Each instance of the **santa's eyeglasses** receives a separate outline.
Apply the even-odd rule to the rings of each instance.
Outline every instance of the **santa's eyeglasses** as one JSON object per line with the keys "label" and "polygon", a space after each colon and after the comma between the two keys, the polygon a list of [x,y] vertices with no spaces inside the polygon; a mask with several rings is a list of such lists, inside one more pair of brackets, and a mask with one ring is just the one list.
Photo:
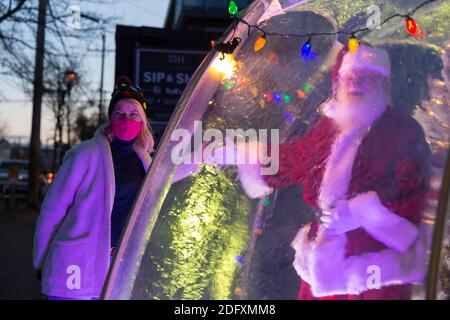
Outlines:
{"label": "santa's eyeglasses", "polygon": [[382,75],[378,73],[374,72],[369,72],[365,71],[367,72],[352,72],[341,75],[338,76],[338,80],[346,83],[351,82],[353,82],[375,84],[377,83],[377,81],[385,79],[386,78]]}

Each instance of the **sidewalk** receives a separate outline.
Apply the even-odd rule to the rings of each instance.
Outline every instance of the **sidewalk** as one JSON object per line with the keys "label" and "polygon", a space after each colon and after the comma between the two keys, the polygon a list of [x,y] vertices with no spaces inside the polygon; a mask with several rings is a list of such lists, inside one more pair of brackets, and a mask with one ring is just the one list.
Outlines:
{"label": "sidewalk", "polygon": [[10,215],[4,212],[4,210],[0,210],[0,300],[9,299],[41,299],[40,288],[40,283],[36,280],[34,271],[32,265],[32,254],[33,238],[36,219],[38,215],[38,210],[23,209],[17,211],[14,215]]}

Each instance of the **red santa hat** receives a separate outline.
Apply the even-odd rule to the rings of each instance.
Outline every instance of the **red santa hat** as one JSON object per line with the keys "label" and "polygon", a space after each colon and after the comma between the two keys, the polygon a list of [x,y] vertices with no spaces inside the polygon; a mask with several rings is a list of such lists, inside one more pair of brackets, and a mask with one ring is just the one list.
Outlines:
{"label": "red santa hat", "polygon": [[343,57],[341,63],[338,70],[339,75],[341,76],[351,71],[358,70],[370,70],[378,73],[384,76],[389,77],[391,73],[391,69],[389,56],[386,50],[379,48],[374,47],[365,44],[361,44],[356,52],[349,52],[347,49]]}

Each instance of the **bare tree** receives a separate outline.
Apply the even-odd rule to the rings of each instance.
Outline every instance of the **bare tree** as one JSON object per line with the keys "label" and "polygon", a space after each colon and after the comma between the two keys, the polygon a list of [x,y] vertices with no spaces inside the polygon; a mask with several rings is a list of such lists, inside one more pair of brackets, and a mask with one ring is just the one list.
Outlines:
{"label": "bare tree", "polygon": [[43,72],[45,52],[45,36],[46,12],[48,0],[39,0],[39,5],[38,24],[36,45],[35,56],[33,90],[33,101],[32,124],[29,151],[28,190],[28,206],[35,208],[39,208],[39,203],[40,183],[39,174],[41,170],[41,158],[40,151],[41,147],[40,140],[41,111],[43,88]]}
{"label": "bare tree", "polygon": [[18,1],[14,6],[11,0],[10,0],[8,6],[6,6],[6,2],[4,3],[0,3],[0,13],[1,11],[0,19],[0,23],[5,20],[12,16],[17,12],[21,10],[21,9],[24,5],[26,1],[27,0],[22,0]]}
{"label": "bare tree", "polygon": [[[40,101],[52,111],[54,107],[53,99],[58,99],[60,92],[59,82],[65,70],[74,70],[81,76],[87,72],[82,68],[84,59],[88,54],[88,43],[100,42],[102,34],[111,27],[115,19],[108,17],[100,17],[96,14],[91,12],[82,12],[71,6],[70,0],[46,0],[45,19],[38,19],[39,5],[43,0],[14,1],[10,0],[8,5],[4,0],[0,4],[0,50],[2,54],[2,62],[0,66],[0,79],[6,77],[33,99],[35,107],[33,110],[32,135],[30,146],[33,155],[30,159],[30,181],[36,175],[34,171],[38,170],[38,161],[40,157]],[[67,131],[67,142],[71,143],[72,127],[76,113],[72,111],[69,105],[65,104],[63,113],[59,112],[59,131],[65,123]],[[73,88],[72,94],[80,95],[89,90],[91,84],[81,81],[79,85]],[[43,72],[42,79],[36,77],[35,68],[38,64],[39,59],[35,59],[39,53],[43,55]],[[40,26],[45,33],[45,45],[36,49],[38,30]],[[36,183],[31,182],[29,194],[36,194]],[[112,3],[116,1],[91,1],[86,2],[103,3]],[[80,22],[78,26],[72,22]],[[64,121],[60,118],[65,115]]]}
{"label": "bare tree", "polygon": [[[70,0],[49,0],[48,5],[46,26],[44,92],[57,88],[55,73],[70,69],[82,74],[83,70],[77,70],[88,55],[89,44],[96,42],[100,43],[102,34],[105,30],[111,32],[115,19],[110,17],[100,17],[94,12],[79,12],[81,20],[79,27],[71,24],[71,18],[74,13],[69,11],[70,5]],[[13,13],[5,13],[6,5],[0,5],[0,17],[4,17],[0,22],[0,50],[2,50],[2,63],[0,67],[1,75],[10,77],[18,86],[31,96],[33,84],[34,57],[37,29],[37,18],[38,10],[36,1],[29,0]],[[116,1],[91,1],[86,2],[112,3]]]}

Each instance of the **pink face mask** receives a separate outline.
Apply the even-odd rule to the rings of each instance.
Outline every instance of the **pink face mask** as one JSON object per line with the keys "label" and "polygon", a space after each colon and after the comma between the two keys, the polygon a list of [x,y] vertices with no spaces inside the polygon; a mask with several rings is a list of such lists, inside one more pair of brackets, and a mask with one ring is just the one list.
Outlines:
{"label": "pink face mask", "polygon": [[111,123],[113,132],[115,136],[124,141],[130,141],[134,139],[141,131],[143,127],[142,121],[135,121],[128,119],[119,119],[117,120],[113,120]]}

